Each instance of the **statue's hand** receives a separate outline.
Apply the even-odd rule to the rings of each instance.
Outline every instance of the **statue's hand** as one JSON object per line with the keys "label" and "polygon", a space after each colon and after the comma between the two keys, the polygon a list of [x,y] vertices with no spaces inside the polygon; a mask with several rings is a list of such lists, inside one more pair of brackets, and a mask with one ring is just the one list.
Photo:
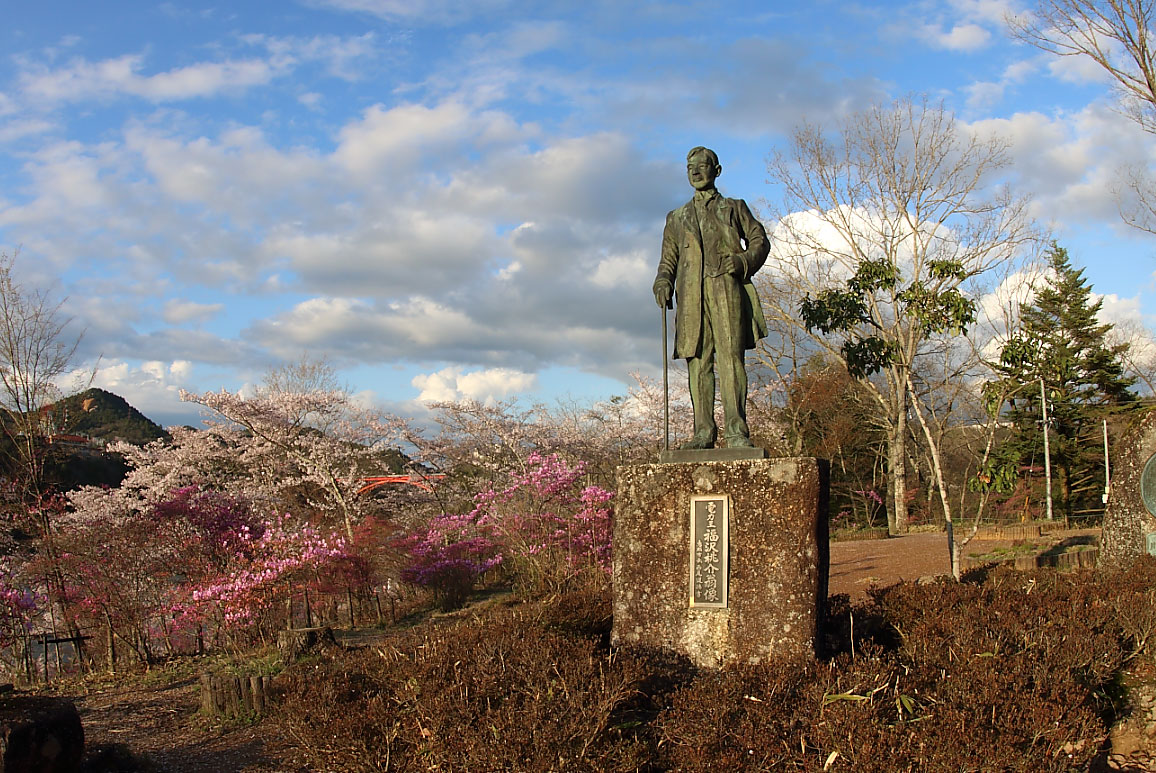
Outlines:
{"label": "statue's hand", "polygon": [[741,278],[744,272],[743,264],[732,255],[724,255],[720,261],[720,265],[724,272],[735,276]]}
{"label": "statue's hand", "polygon": [[656,280],[653,286],[653,291],[656,302],[660,307],[667,308],[671,306],[671,300],[673,292],[671,284],[665,280]]}

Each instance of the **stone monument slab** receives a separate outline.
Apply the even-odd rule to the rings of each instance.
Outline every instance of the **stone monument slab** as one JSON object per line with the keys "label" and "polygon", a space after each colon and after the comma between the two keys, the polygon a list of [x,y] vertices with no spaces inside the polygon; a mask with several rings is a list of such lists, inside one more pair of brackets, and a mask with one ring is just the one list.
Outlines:
{"label": "stone monument slab", "polygon": [[778,458],[620,466],[614,529],[614,615],[612,642],[617,646],[660,647],[683,653],[699,666],[718,667],[738,662],[755,663],[774,657],[812,656],[821,641],[821,621],[826,600],[829,561],[827,526],[828,463],[813,458]]}
{"label": "stone monument slab", "polygon": [[766,451],[761,448],[752,447],[748,448],[741,447],[737,448],[683,449],[664,450],[659,452],[659,461],[663,463],[672,463],[716,461],[732,461],[750,459],[763,459],[767,457]]}
{"label": "stone monument slab", "polygon": [[1125,568],[1140,556],[1156,552],[1156,411],[1145,413],[1137,419],[1116,445],[1111,458],[1111,490],[1103,521],[1099,566],[1107,568]]}

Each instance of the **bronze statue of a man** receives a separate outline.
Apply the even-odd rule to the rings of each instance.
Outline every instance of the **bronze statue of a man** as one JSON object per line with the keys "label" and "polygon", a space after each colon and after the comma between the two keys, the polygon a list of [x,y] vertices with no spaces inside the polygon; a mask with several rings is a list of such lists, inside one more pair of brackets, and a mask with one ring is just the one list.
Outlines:
{"label": "bronze statue of a man", "polygon": [[694,436],[681,449],[713,448],[718,432],[714,417],[717,371],[724,416],[724,437],[728,447],[752,447],[746,417],[747,381],[744,356],[767,332],[765,317],[751,278],[762,267],[770,250],[765,230],[742,199],[724,198],[714,184],[722,170],[715,152],[702,146],[692,149],[687,155],[687,176],[695,192],[691,201],[667,215],[660,260],[652,291],[659,306],[671,307],[672,294],[676,299],[674,358],[687,358],[694,419]]}

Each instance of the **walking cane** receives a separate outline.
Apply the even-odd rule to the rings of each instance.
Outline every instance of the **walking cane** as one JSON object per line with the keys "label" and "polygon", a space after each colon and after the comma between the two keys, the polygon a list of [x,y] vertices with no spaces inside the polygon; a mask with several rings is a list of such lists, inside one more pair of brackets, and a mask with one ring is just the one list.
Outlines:
{"label": "walking cane", "polygon": [[667,322],[667,310],[668,306],[665,302],[661,307],[662,321],[662,359],[663,367],[664,413],[664,451],[669,451],[669,400],[668,377],[668,345]]}

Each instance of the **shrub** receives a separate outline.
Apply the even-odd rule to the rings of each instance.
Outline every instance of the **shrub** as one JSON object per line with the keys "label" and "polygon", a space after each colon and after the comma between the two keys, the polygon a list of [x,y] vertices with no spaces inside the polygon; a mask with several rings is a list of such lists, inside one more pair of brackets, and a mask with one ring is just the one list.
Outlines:
{"label": "shrub", "polygon": [[[775,662],[698,671],[682,657],[663,652],[609,651],[604,642],[610,611],[608,593],[592,589],[510,607],[493,607],[456,624],[427,625],[392,638],[387,646],[291,669],[282,676],[284,699],[280,720],[317,765],[331,770],[704,771],[1019,771],[1023,773],[1086,770],[1121,707],[1115,689],[1125,664],[1148,651],[1156,626],[1156,560],[1146,560],[1124,574],[1020,572],[1002,568],[971,573],[963,583],[902,584],[876,591],[869,602],[852,608],[844,596],[831,599],[829,623],[854,615],[856,642],[831,659]],[[850,625],[830,638],[849,645]]]}
{"label": "shrub", "polygon": [[478,578],[487,571],[501,564],[503,558],[491,536],[491,529],[478,521],[475,515],[454,515],[442,514],[431,519],[422,531],[398,539],[395,544],[408,556],[408,562],[399,575],[403,582],[434,590],[443,609],[452,609],[461,605],[468,596]]}
{"label": "shrub", "polygon": [[643,768],[648,752],[643,743],[616,729],[619,715],[636,693],[642,675],[636,659],[605,656],[592,642],[546,631],[519,612],[506,610],[487,620],[437,628],[427,627],[395,638],[389,645],[287,670],[280,679],[282,696],[281,721],[318,769],[361,771],[388,770],[510,770],[522,771],[575,770],[623,771]]}
{"label": "shrub", "polygon": [[475,495],[475,507],[469,514],[441,514],[430,519],[422,529],[394,541],[408,560],[400,575],[403,581],[434,590],[445,609],[460,607],[481,576],[500,566],[517,590],[530,597],[571,590],[584,585],[605,586],[610,570],[611,507],[612,493],[596,486],[581,486],[585,464],[570,465],[557,454],[543,455],[532,451],[525,460],[526,469],[501,489],[489,487]]}

